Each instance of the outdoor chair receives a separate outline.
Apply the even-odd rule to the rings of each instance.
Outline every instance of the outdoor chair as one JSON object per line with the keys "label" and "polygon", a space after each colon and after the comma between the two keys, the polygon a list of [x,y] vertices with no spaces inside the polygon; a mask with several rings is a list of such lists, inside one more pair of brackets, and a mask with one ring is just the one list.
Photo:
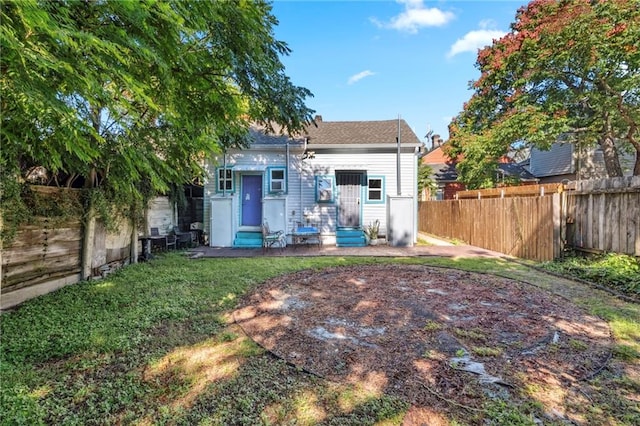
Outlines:
{"label": "outdoor chair", "polygon": [[176,230],[177,242],[177,247],[180,248],[180,247],[189,248],[193,245],[193,241],[192,234],[191,232],[177,232]]}
{"label": "outdoor chair", "polygon": [[278,245],[282,251],[286,244],[286,235],[283,230],[275,231],[270,230],[267,222],[265,221],[261,227],[262,231],[262,235],[263,241],[262,245],[263,249],[263,252],[276,245]]}
{"label": "outdoor chair", "polygon": [[171,248],[176,249],[177,239],[175,233],[170,233],[167,235],[166,242],[166,247],[168,251]]}

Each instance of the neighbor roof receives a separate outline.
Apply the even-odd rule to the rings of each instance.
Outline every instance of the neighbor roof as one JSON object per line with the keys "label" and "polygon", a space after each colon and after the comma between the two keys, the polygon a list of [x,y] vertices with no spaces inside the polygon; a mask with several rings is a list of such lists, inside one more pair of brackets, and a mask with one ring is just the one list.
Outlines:
{"label": "neighbor roof", "polygon": [[262,145],[283,145],[287,143],[294,144],[302,144],[303,139],[299,138],[292,138],[287,135],[282,133],[282,128],[274,125],[274,132],[268,133],[265,127],[256,124],[252,124],[249,130],[251,139],[253,144]]}
{"label": "neighbor roof", "polygon": [[[398,119],[393,120],[373,121],[334,121],[336,122],[317,120],[308,126],[307,130],[308,144],[312,146],[314,145],[367,144],[393,144],[397,143],[398,131]],[[404,120],[400,119],[400,132],[401,144],[420,144],[420,141],[410,127]]]}

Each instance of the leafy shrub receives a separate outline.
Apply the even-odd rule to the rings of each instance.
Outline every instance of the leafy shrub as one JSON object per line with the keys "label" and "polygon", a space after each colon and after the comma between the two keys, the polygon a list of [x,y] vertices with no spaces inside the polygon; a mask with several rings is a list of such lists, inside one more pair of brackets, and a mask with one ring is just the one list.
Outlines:
{"label": "leafy shrub", "polygon": [[640,296],[640,261],[632,256],[621,254],[609,253],[607,254],[584,257],[572,256],[558,261],[545,263],[541,266],[546,269],[555,272],[572,276],[599,284],[633,296]]}

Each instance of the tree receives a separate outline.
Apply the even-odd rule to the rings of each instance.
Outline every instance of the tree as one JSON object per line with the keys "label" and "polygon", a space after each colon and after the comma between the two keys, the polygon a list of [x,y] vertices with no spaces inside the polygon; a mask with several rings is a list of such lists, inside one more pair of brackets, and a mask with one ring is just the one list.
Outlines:
{"label": "tree", "polygon": [[[274,38],[273,28],[277,23],[269,4],[261,0],[216,2],[179,0],[141,2],[129,0],[92,2],[22,0],[1,2],[2,59],[0,87],[2,91],[1,155],[0,159],[3,206],[10,205],[9,195],[19,202],[10,186],[23,181],[33,168],[44,168],[60,186],[81,186],[92,190],[90,200],[102,199],[121,209],[137,206],[155,192],[166,191],[203,175],[202,158],[231,146],[247,145],[249,123],[275,124],[291,134],[304,128],[315,112],[305,106],[305,99],[312,95],[307,89],[295,86],[286,75],[280,57],[291,53],[286,44]],[[4,218],[11,218],[7,208],[3,208]],[[90,202],[89,211],[97,204]]]}
{"label": "tree", "polygon": [[422,194],[425,189],[432,198],[437,188],[436,183],[432,177],[433,169],[427,164],[421,163],[419,159],[417,183],[417,189],[419,194]]}
{"label": "tree", "polygon": [[518,142],[545,149],[560,137],[582,144],[598,144],[602,147],[608,176],[621,176],[622,172],[618,158],[618,149],[624,149],[637,154],[633,175],[640,175],[640,144],[638,127],[640,122],[640,9],[638,0],[535,0],[519,10],[511,32],[479,52],[476,64],[482,75],[472,85],[473,95],[450,125],[450,140],[453,155],[464,154],[459,173],[464,180],[471,180],[471,186],[480,184],[481,176]]}

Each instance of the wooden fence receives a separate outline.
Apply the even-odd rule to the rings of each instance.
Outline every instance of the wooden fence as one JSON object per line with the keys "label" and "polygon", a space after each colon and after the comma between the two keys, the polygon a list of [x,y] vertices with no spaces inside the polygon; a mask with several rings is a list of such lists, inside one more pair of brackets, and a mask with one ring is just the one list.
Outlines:
{"label": "wooden fence", "polygon": [[478,190],[472,190],[458,191],[455,195],[455,199],[473,199],[496,198],[534,196],[542,196],[552,194],[557,192],[561,192],[565,189],[565,185],[557,183],[550,183],[552,184],[526,185],[494,188]]}
{"label": "wooden fence", "polygon": [[419,227],[420,231],[439,236],[463,241],[469,244],[521,258],[543,261],[552,259],[560,254],[561,246],[557,243],[560,239],[560,213],[559,204],[560,194],[554,196],[538,197],[525,197],[474,199],[431,201],[420,203],[419,212]]}
{"label": "wooden fence", "polygon": [[[36,217],[30,224],[22,226],[18,229],[14,238],[10,243],[2,247],[2,254],[0,258],[0,290],[2,294],[0,308],[5,309],[37,295],[44,294],[66,285],[78,282],[82,279],[82,251],[83,227],[80,218],[81,212],[65,217]],[[132,228],[128,222],[123,220],[115,232],[108,232],[102,223],[97,222],[93,234],[89,268],[91,277],[102,276],[114,269],[130,262]],[[42,187],[32,187],[32,190],[45,199],[50,196],[50,202],[54,203],[59,199],[55,197],[63,193],[69,197],[79,196],[78,191],[64,188]]]}
{"label": "wooden fence", "polygon": [[573,247],[581,250],[599,252],[615,252],[640,256],[640,176],[592,181],[584,181],[568,186],[555,184],[520,187],[512,189],[501,188],[479,191],[468,191],[456,200],[421,202],[419,209],[419,231],[447,238],[460,240],[470,244],[518,257],[538,261],[549,261],[561,256],[565,248]]}
{"label": "wooden fence", "polygon": [[631,177],[584,181],[577,182],[574,191],[566,192],[567,245],[586,251],[623,253],[640,256],[640,176]]}

